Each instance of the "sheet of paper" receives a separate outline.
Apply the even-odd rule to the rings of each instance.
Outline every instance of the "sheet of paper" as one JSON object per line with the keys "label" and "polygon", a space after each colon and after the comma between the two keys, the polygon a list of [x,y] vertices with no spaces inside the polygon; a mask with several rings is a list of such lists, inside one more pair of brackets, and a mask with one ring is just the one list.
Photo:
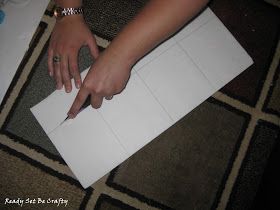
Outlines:
{"label": "sheet of paper", "polygon": [[28,48],[33,35],[50,0],[29,0],[24,3],[20,3],[16,4],[8,1],[2,9],[5,13],[5,17],[4,21],[0,26],[0,104],[17,70],[24,55]]}
{"label": "sheet of paper", "polygon": [[90,185],[126,159],[128,155],[121,144],[119,143],[117,138],[107,125],[100,113],[89,106],[88,108],[81,112],[75,120],[68,120],[57,129],[49,133],[49,137],[55,145],[58,151],[62,154],[65,161],[71,168],[76,177],[80,179],[82,186],[86,187]]}
{"label": "sheet of paper", "polygon": [[215,17],[205,24],[198,29],[198,30],[179,42],[179,44],[186,52],[190,57],[197,65],[202,72],[214,86],[217,91],[231,80],[238,75],[245,69],[252,64],[252,60],[248,56],[246,52],[242,47],[235,39],[217,17]]}
{"label": "sheet of paper", "polygon": [[[74,119],[62,123],[77,91],[67,94],[62,91],[56,91],[33,108],[31,110],[45,131],[81,184],[85,189],[127,158],[136,152],[173,124],[183,117],[253,63],[251,58],[208,7],[199,16],[174,36],[160,45],[140,60],[133,68],[131,77],[125,89],[121,94],[117,95],[110,101],[105,100],[101,108],[97,110],[88,107]],[[84,77],[88,70],[85,70],[82,75]]]}

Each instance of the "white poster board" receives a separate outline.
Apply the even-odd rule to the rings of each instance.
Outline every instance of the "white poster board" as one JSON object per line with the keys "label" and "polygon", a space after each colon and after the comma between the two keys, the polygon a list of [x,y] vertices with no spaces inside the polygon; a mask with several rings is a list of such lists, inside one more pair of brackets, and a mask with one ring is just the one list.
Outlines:
{"label": "white poster board", "polygon": [[[89,107],[84,110],[73,120],[68,120],[62,123],[78,91],[74,90],[68,95],[62,90],[57,90],[44,100],[35,106],[31,110],[46,133],[84,188],[89,186],[137,151],[151,141],[161,133],[171,126],[252,64],[252,59],[240,45],[211,10],[208,8],[178,33],[163,43],[147,55],[134,66],[131,77],[124,91],[109,101],[104,100],[102,107],[98,110]],[[87,70],[81,74],[84,79]]]}

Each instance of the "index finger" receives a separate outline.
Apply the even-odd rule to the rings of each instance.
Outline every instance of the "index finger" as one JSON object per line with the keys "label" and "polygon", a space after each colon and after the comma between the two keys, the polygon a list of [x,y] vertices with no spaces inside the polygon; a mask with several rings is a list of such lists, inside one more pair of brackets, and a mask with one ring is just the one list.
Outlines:
{"label": "index finger", "polygon": [[78,93],[68,113],[69,118],[71,118],[71,119],[75,117],[78,113],[80,109],[86,100],[89,94],[90,94],[85,88],[81,88]]}
{"label": "index finger", "polygon": [[49,74],[52,78],[54,70],[53,67],[53,57],[54,53],[53,55],[53,49],[49,48],[48,51],[48,68]]}

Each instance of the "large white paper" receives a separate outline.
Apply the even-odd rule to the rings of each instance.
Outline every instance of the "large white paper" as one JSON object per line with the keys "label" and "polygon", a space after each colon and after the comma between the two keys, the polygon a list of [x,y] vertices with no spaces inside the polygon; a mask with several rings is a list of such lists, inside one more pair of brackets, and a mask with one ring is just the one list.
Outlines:
{"label": "large white paper", "polygon": [[[178,33],[149,53],[134,66],[131,77],[125,89],[121,94],[117,95],[110,101],[105,100],[101,108],[96,110],[89,107],[84,110],[73,120],[69,120],[61,124],[65,118],[68,110],[72,103],[77,91],[67,94],[63,91],[56,91],[47,98],[31,109],[38,121],[84,188],[89,186],[127,158],[151,141],[157,136],[184,116],[253,63],[250,57],[210,9],[207,9]],[[82,74],[83,78],[89,70],[85,70]]]}
{"label": "large white paper", "polygon": [[33,35],[50,0],[26,0],[21,3],[16,4],[8,1],[2,9],[5,13],[5,17],[4,21],[0,26],[0,104],[9,86],[24,55],[28,48]]}

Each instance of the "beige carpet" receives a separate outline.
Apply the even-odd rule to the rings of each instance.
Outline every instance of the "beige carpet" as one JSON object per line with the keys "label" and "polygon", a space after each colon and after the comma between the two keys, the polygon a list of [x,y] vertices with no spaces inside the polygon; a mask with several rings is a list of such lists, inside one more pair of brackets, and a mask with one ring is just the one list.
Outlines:
{"label": "beige carpet", "polygon": [[[217,0],[210,3],[211,8],[253,58],[254,65],[149,144],[111,172],[87,189],[83,190],[71,172],[32,115],[29,109],[53,91],[54,84],[47,74],[46,52],[48,40],[55,21],[51,14],[54,3],[50,3],[30,46],[0,107],[0,209],[100,209],[104,210],[125,209],[202,209],[249,209],[254,199],[269,157],[279,137],[280,115],[279,61],[280,55],[279,32],[280,19],[279,10],[279,1],[240,1],[227,1]],[[86,19],[91,29],[96,35],[100,49],[105,49],[122,27],[142,8],[146,1],[128,0],[83,0],[86,6]],[[84,69],[92,63],[88,50],[84,47],[80,54],[80,69]],[[23,200],[23,205],[4,203]],[[67,200],[67,205],[58,202]],[[37,203],[43,199],[46,203]]]}

